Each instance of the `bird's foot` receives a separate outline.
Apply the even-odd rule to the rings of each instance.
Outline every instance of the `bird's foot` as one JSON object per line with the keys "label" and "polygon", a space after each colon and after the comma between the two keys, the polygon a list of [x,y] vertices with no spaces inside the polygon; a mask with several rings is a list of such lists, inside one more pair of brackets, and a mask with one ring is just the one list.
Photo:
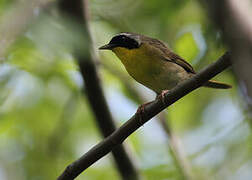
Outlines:
{"label": "bird's foot", "polygon": [[165,95],[170,91],[168,90],[162,90],[162,92],[156,97],[161,100],[164,106],[166,105],[165,99]]}
{"label": "bird's foot", "polygon": [[145,112],[145,106],[151,103],[150,102],[140,105],[138,109],[137,110],[136,114],[139,115],[139,120],[140,124],[144,124],[143,119]]}

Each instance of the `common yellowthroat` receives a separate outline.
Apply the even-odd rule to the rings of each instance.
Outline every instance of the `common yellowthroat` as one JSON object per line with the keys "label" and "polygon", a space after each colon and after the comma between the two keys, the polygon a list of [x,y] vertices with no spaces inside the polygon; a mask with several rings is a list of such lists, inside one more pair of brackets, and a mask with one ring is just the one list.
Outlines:
{"label": "common yellowthroat", "polygon": [[[166,91],[171,89],[181,82],[195,75],[196,73],[191,65],[182,58],[173,52],[162,42],[156,39],[152,38],[142,35],[134,33],[121,33],[114,36],[108,44],[103,46],[98,49],[103,50],[112,50],[117,56],[121,61],[125,67],[128,73],[137,81],[150,89],[154,91],[158,94],[162,94],[163,91]],[[220,89],[227,89],[232,87],[227,84],[222,83],[215,81],[210,80],[202,86]]]}

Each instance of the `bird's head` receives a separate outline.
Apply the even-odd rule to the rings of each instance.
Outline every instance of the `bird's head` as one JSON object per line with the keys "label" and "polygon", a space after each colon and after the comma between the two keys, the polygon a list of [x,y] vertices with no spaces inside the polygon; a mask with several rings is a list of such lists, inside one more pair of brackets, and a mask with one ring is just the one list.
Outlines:
{"label": "bird's head", "polygon": [[139,48],[141,44],[140,35],[131,33],[121,33],[116,35],[110,40],[110,42],[109,43],[105,45],[100,47],[99,49],[102,50],[112,50],[112,51],[116,48],[125,48],[129,50]]}

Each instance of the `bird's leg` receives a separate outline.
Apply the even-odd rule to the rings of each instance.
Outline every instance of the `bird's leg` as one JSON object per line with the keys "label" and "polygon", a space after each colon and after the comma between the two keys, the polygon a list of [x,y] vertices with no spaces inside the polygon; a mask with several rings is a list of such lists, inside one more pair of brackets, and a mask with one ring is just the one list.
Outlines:
{"label": "bird's leg", "polygon": [[145,109],[145,106],[151,103],[152,102],[149,102],[141,105],[140,106],[137,110],[136,114],[140,116],[139,117],[140,120],[139,120],[142,125],[143,123],[143,117]]}
{"label": "bird's leg", "polygon": [[[145,109],[145,106],[151,103],[152,102],[149,102],[141,105],[140,106],[137,110],[136,114],[139,115],[140,123],[143,124],[143,117]],[[161,99],[162,102],[165,107],[166,102],[165,104],[165,100],[164,97],[165,99],[165,94],[169,92],[169,90],[161,90],[163,91],[159,94],[157,94],[156,99]]]}
{"label": "bird's leg", "polygon": [[161,99],[162,102],[165,107],[166,102],[165,104],[165,94],[166,94],[170,91],[168,90],[162,90],[162,92],[156,96],[156,99]]}

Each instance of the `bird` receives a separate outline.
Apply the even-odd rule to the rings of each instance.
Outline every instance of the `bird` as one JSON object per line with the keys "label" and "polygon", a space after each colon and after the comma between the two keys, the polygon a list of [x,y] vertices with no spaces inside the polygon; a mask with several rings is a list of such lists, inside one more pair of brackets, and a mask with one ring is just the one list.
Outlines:
{"label": "bird", "polygon": [[[181,57],[175,53],[164,43],[160,40],[136,33],[123,32],[118,34],[117,34],[110,40],[108,44],[100,47],[99,50],[112,50],[121,61],[129,75],[141,84],[152,90],[157,94],[156,98],[160,98],[165,106],[165,94],[180,83],[194,76],[196,73],[192,66],[185,60]],[[220,89],[228,89],[232,87],[232,86],[224,83],[212,80],[208,80],[203,86],[206,87]],[[145,103],[138,108],[137,112],[140,116],[140,120],[142,121],[145,109],[145,106],[150,103]]]}

